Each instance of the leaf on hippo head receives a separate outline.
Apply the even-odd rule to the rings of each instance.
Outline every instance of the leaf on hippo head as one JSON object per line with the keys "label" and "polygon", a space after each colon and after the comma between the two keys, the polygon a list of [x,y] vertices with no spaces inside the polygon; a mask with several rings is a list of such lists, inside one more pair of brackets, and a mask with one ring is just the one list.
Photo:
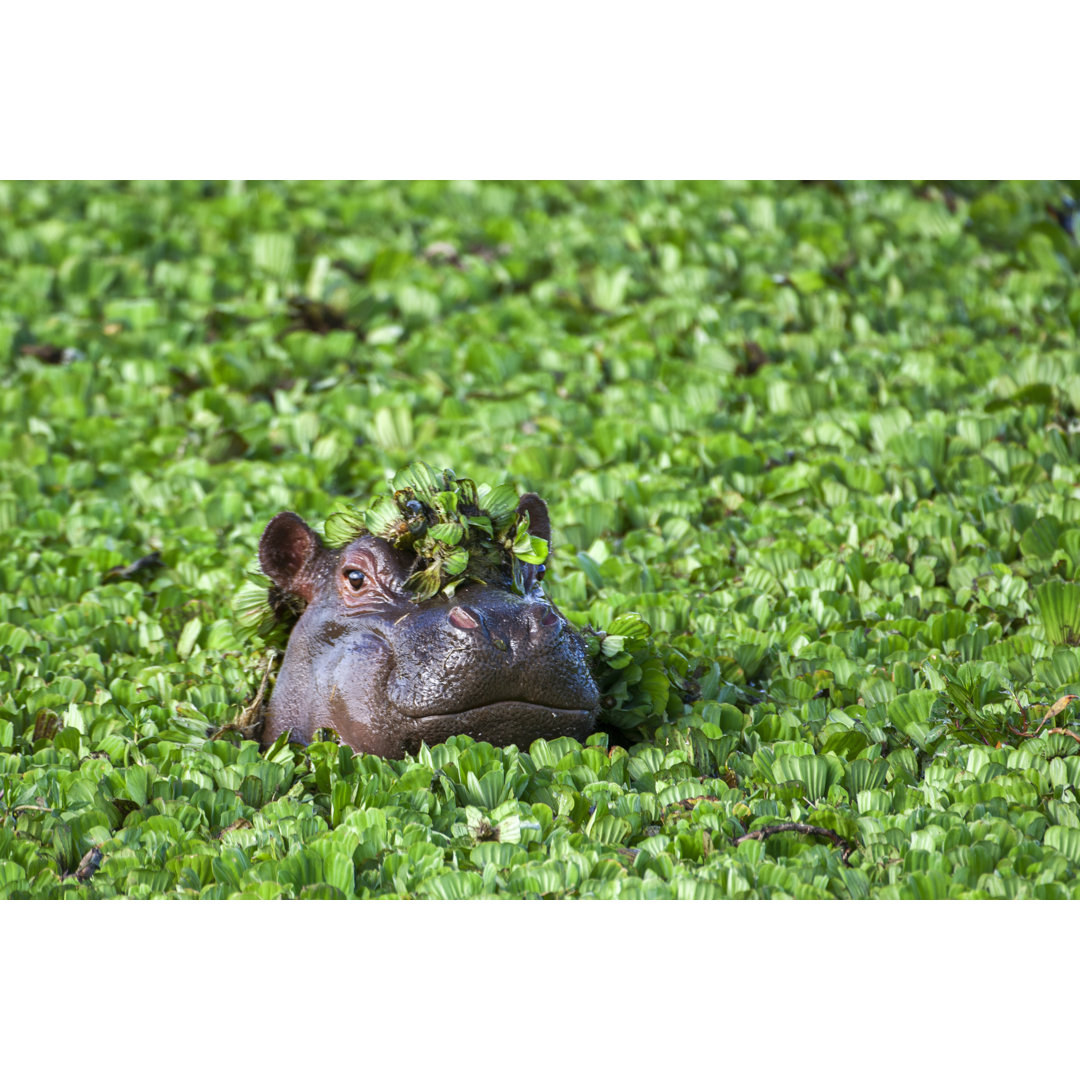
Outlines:
{"label": "leaf on hippo head", "polygon": [[495,530],[500,532],[506,529],[513,521],[517,509],[519,497],[512,484],[504,484],[486,491],[482,491],[479,497],[478,504],[481,511],[488,515]]}
{"label": "leaf on hippo head", "polygon": [[[516,582],[523,589],[521,564],[540,565],[549,557],[549,545],[544,536],[530,532],[530,515],[512,484],[479,487],[468,477],[457,477],[451,469],[436,470],[424,462],[415,462],[402,469],[388,482],[388,493],[376,496],[365,510],[347,504],[327,519],[324,532],[330,547],[341,547],[364,535],[373,535],[415,555],[415,571],[405,584],[419,602],[441,592],[451,595],[468,569],[471,580]],[[257,625],[277,625],[267,614],[264,596],[261,615],[251,617]],[[527,496],[530,506],[544,506],[537,496]]]}
{"label": "leaf on hippo head", "polygon": [[451,546],[457,545],[461,540],[464,533],[464,528],[461,524],[450,522],[432,526],[429,530],[428,534],[432,539]]}
{"label": "leaf on hippo head", "polygon": [[[465,476],[454,480],[460,497],[460,501],[463,506],[469,506],[474,507],[478,506],[478,491],[475,482]],[[450,469],[445,471],[450,474]]]}
{"label": "leaf on hippo head", "polygon": [[446,574],[452,578],[457,577],[463,573],[468,566],[469,558],[469,552],[461,548],[458,548],[454,550],[442,560],[442,565]]}
{"label": "leaf on hippo head", "polygon": [[[441,474],[424,462],[418,460],[400,470],[391,481],[391,488],[395,494],[409,492],[407,498],[416,498],[429,503],[437,492],[446,490],[453,477],[452,471],[444,470]],[[446,478],[449,473],[450,481]]]}
{"label": "leaf on hippo head", "polygon": [[373,535],[392,542],[399,538],[403,533],[407,535],[406,521],[394,500],[387,497],[380,497],[364,512],[364,522],[367,531]]}
{"label": "leaf on hippo head", "polygon": [[414,592],[416,601],[421,601],[429,599],[437,594],[441,588],[442,562],[436,559],[427,567],[411,575],[405,583],[405,587]]}
{"label": "leaf on hippo head", "polygon": [[543,563],[548,558],[549,548],[547,541],[539,537],[534,536],[529,533],[529,516],[527,512],[519,518],[516,532],[512,546],[513,555],[523,562],[538,565]]}
{"label": "leaf on hippo head", "polygon": [[435,509],[441,520],[445,520],[456,515],[458,510],[458,493],[451,491],[441,491],[434,494],[431,498],[431,504]]}
{"label": "leaf on hippo head", "polygon": [[324,531],[325,538],[328,544],[333,547],[339,547],[350,543],[366,532],[373,531],[367,523],[367,515],[353,507],[331,514],[325,522]]}
{"label": "leaf on hippo head", "polygon": [[259,571],[255,570],[248,574],[248,579],[235,594],[233,604],[239,626],[251,638],[258,638],[269,644],[283,647],[293,626],[306,606],[301,598],[278,587]]}
{"label": "leaf on hippo head", "polygon": [[489,518],[481,516],[471,516],[466,518],[468,525],[472,528],[478,529],[482,532],[490,539],[494,539],[494,531],[492,523]]}

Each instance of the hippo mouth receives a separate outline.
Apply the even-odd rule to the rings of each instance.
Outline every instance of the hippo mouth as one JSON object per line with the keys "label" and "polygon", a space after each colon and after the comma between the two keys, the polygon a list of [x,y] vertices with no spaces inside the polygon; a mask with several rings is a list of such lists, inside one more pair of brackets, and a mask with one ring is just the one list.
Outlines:
{"label": "hippo mouth", "polygon": [[539,719],[555,721],[562,719],[575,720],[591,716],[595,709],[571,709],[542,705],[525,701],[504,701],[479,706],[456,712],[429,715],[416,719],[420,723],[459,723],[472,720],[525,719]]}
{"label": "hippo mouth", "polygon": [[465,734],[477,740],[502,745],[513,743],[526,746],[539,737],[554,738],[564,734],[578,739],[591,731],[591,724],[597,711],[596,707],[575,709],[543,705],[526,701],[510,700],[486,704],[455,712],[435,714],[414,718],[411,723],[414,733],[430,744],[443,741],[453,734]]}

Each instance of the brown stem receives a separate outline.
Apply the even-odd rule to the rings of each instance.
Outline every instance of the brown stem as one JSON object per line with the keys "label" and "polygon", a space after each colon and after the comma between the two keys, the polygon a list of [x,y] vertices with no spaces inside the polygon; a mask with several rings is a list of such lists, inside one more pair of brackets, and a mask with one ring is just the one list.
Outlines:
{"label": "brown stem", "polygon": [[1049,729],[1047,733],[1056,733],[1065,735],[1071,737],[1080,743],[1080,735],[1077,735],[1076,733],[1066,729],[1057,727]]}
{"label": "brown stem", "polygon": [[669,804],[662,809],[660,815],[662,819],[669,812],[677,808],[683,808],[691,810],[701,801],[714,802],[722,802],[723,800],[717,796],[707,795],[701,796],[694,796]]}
{"label": "brown stem", "polygon": [[775,834],[786,832],[794,832],[807,835],[821,836],[840,846],[842,850],[841,859],[846,866],[854,848],[849,842],[832,830],[823,827],[800,823],[787,822],[766,826],[747,833],[733,840],[734,847],[749,839],[764,840]]}
{"label": "brown stem", "polygon": [[1027,738],[1035,738],[1039,734],[1037,731],[1031,732],[1019,730],[1009,723],[1008,728],[1011,733],[1018,737]]}
{"label": "brown stem", "polygon": [[6,809],[0,812],[5,815],[9,813],[17,816],[20,813],[31,811],[46,812],[51,812],[53,808],[34,804],[21,804]]}
{"label": "brown stem", "polygon": [[234,720],[219,727],[209,737],[211,741],[216,740],[228,731],[239,731],[244,738],[254,734],[261,721],[259,715],[263,702],[268,681],[276,659],[276,654],[272,653],[267,657],[267,661],[256,696],[250,704],[243,708]]}

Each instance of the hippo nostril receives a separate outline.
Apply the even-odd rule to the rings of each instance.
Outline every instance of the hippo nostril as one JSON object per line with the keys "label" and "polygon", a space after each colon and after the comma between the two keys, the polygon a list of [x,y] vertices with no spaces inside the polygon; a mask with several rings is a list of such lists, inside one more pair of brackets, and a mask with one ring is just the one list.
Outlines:
{"label": "hippo nostril", "polygon": [[563,621],[557,612],[549,605],[545,603],[535,603],[530,606],[528,614],[529,623],[533,634],[539,633],[545,641],[561,635]]}
{"label": "hippo nostril", "polygon": [[461,606],[455,606],[449,614],[449,621],[455,626],[462,629],[475,629],[480,625],[477,619],[465,608]]}

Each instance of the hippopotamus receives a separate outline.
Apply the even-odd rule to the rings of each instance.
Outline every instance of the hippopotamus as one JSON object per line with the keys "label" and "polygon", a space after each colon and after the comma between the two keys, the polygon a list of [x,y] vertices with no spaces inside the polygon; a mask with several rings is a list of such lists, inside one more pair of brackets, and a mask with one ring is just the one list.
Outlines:
{"label": "hippopotamus", "polygon": [[[566,735],[583,741],[594,729],[601,701],[581,636],[543,593],[544,566],[520,564],[503,578],[465,584],[449,598],[441,594],[419,602],[406,586],[415,556],[374,535],[363,535],[340,547],[330,547],[296,513],[281,512],[268,523],[259,543],[259,565],[278,591],[306,605],[291,632],[264,722],[261,742],[266,747],[287,731],[292,741],[310,742],[319,729],[329,728],[356,751],[397,758],[460,733],[501,746]],[[521,497],[518,510],[529,515],[531,533],[550,542],[550,522],[546,505],[534,492]]]}

